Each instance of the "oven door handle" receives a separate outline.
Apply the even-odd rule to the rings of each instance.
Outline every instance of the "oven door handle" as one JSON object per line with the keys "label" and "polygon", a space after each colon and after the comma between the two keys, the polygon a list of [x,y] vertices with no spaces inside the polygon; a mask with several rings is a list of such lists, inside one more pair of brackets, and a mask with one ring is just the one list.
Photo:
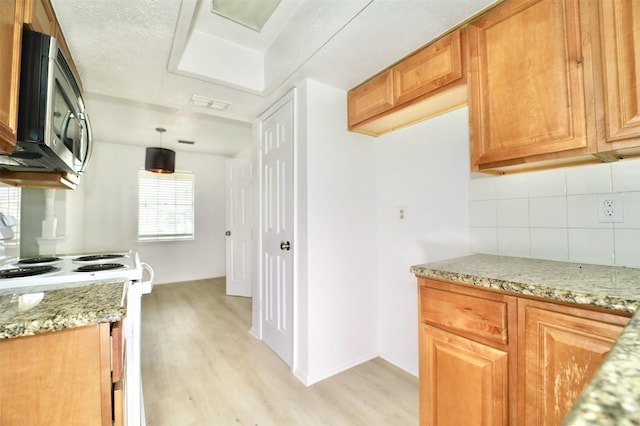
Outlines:
{"label": "oven door handle", "polygon": [[149,280],[147,281],[142,280],[141,283],[141,292],[142,294],[146,294],[151,293],[153,286],[154,275],[154,271],[152,267],[148,264],[141,261],[141,265],[143,269],[143,271],[147,271],[149,275]]}

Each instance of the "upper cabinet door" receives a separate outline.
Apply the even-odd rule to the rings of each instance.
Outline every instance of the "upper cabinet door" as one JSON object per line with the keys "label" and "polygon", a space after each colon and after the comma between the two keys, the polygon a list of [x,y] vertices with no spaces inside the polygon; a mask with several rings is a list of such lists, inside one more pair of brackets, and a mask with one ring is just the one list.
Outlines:
{"label": "upper cabinet door", "polygon": [[426,94],[431,93],[455,81],[466,79],[466,75],[463,71],[463,51],[462,42],[464,38],[464,29],[454,32],[450,35],[417,52],[393,67],[393,78],[395,103],[400,104],[414,99]]}
{"label": "upper cabinet door", "polygon": [[40,0],[25,0],[24,22],[31,30],[41,32],[56,37],[55,30],[56,32],[56,18],[51,5],[48,1]]}
{"label": "upper cabinet door", "polygon": [[[527,158],[556,153],[558,157],[595,152],[595,133],[588,138],[586,122],[585,92],[583,68],[591,65],[589,51],[586,47],[589,38],[581,35],[579,2],[570,0],[512,0],[469,25],[470,68],[469,85],[469,108],[471,128],[471,170],[487,169],[500,163],[511,164],[528,161]],[[587,55],[583,55],[581,45],[585,45]]]}
{"label": "upper cabinet door", "polygon": [[22,32],[23,5],[22,0],[1,0],[0,5],[0,153],[11,153],[16,143],[20,71]]}
{"label": "upper cabinet door", "polygon": [[[635,146],[640,145],[640,3],[636,0],[600,0],[600,14],[602,62],[605,98],[605,150],[623,148],[631,145]],[[618,143],[626,140],[632,140],[625,144]]]}
{"label": "upper cabinet door", "polygon": [[392,73],[388,70],[373,78],[349,92],[348,99],[348,122],[350,128],[366,120],[391,109],[394,105]]}

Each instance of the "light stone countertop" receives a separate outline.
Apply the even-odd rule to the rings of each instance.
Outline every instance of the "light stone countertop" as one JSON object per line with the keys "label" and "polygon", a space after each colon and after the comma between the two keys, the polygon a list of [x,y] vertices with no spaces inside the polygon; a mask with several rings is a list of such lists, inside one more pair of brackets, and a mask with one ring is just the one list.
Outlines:
{"label": "light stone countertop", "polygon": [[124,317],[126,312],[125,301],[125,284],[122,280],[116,281],[108,281],[40,287],[27,287],[4,290],[0,295],[0,340],[5,339],[46,333],[76,327],[118,321]]}
{"label": "light stone countertop", "polygon": [[419,276],[455,281],[481,287],[548,299],[616,310],[635,314],[562,425],[601,425],[605,424],[628,425],[640,425],[640,313],[636,313],[640,304],[640,269],[620,267],[583,264],[480,254],[412,266],[409,271]]}

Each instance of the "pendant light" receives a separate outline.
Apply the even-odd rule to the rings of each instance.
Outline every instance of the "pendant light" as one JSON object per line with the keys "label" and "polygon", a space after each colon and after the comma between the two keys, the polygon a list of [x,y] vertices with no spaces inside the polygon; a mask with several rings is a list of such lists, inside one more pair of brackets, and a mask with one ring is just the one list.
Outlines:
{"label": "pendant light", "polygon": [[145,170],[156,173],[174,173],[175,167],[175,151],[168,149],[162,148],[162,134],[167,131],[165,128],[159,127],[155,129],[160,135],[160,147],[150,147],[146,148],[145,163]]}

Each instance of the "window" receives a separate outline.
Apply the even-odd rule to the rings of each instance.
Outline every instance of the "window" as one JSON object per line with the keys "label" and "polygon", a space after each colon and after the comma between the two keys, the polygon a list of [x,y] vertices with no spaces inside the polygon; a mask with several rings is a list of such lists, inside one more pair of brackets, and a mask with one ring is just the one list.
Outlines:
{"label": "window", "polygon": [[190,172],[177,172],[170,174],[153,173],[140,169],[138,180],[139,204],[138,217],[138,238],[145,241],[158,240],[182,240],[194,238],[194,175]]}
{"label": "window", "polygon": [[21,192],[21,188],[10,186],[0,185],[0,212],[6,216],[13,216],[17,222],[15,226],[11,228],[14,233],[14,239],[3,241],[6,247],[19,247],[20,228]]}

